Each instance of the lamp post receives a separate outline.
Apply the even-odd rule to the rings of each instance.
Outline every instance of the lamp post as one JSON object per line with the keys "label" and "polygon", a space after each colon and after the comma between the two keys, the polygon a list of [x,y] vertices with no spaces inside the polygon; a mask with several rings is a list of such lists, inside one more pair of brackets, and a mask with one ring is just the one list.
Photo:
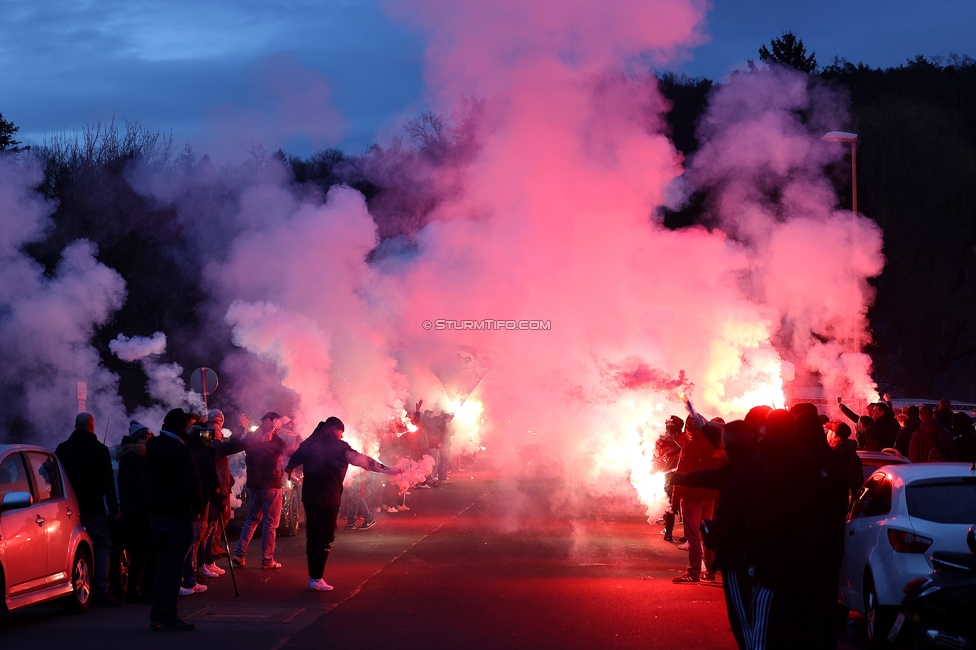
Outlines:
{"label": "lamp post", "polygon": [[830,142],[847,142],[851,144],[852,162],[852,209],[856,220],[857,208],[857,192],[856,185],[857,181],[856,172],[856,144],[858,136],[854,133],[833,131],[826,134],[821,139]]}
{"label": "lamp post", "polygon": [[[825,134],[822,138],[823,141],[832,142],[847,142],[851,144],[852,167],[852,251],[856,246],[857,199],[856,150],[857,134],[846,132],[833,131]],[[854,353],[860,353],[860,341],[859,332],[855,328],[854,339]]]}

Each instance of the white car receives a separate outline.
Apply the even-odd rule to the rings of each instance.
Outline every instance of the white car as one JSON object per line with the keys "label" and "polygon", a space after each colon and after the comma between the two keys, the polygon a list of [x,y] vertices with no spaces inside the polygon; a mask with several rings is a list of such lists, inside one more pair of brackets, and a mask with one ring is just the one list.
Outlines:
{"label": "white car", "polygon": [[966,537],[969,527],[976,523],[976,472],[969,463],[888,464],[870,476],[851,505],[846,524],[845,552],[839,582],[839,599],[843,606],[865,614],[869,641],[873,646],[886,637],[904,595],[903,587],[913,579],[930,574],[933,569],[930,558],[935,551],[968,552]]}
{"label": "white car", "polygon": [[885,466],[897,464],[908,464],[910,461],[904,456],[893,449],[879,452],[873,451],[858,450],[857,454],[862,463],[863,473],[865,481],[880,468]]}
{"label": "white car", "polygon": [[83,612],[88,609],[92,588],[92,543],[81,523],[77,501],[60,463],[54,453],[39,447],[24,445],[0,445],[0,591],[3,595],[5,608],[0,607],[0,613],[58,599],[67,611]]}

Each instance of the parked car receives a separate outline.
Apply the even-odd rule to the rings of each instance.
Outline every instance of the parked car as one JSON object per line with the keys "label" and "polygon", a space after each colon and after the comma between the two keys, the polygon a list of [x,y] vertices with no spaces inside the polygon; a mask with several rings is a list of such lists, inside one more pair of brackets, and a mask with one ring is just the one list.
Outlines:
{"label": "parked car", "polygon": [[861,460],[863,469],[864,478],[865,482],[876,470],[887,465],[906,464],[911,463],[908,459],[896,450],[890,448],[882,452],[858,450],[857,454]]}
{"label": "parked car", "polygon": [[92,542],[81,524],[77,500],[60,463],[54,453],[39,447],[24,445],[0,445],[0,582],[6,610],[0,608],[0,613],[58,599],[66,610],[80,613],[87,610],[92,592]]}
{"label": "parked car", "polygon": [[870,644],[877,647],[887,636],[903,597],[905,585],[916,578],[928,575],[934,569],[930,559],[933,552],[967,552],[966,535],[976,509],[976,472],[969,463],[887,464],[869,477],[852,503],[847,519],[844,557],[839,582],[839,600],[843,606],[865,614]]}

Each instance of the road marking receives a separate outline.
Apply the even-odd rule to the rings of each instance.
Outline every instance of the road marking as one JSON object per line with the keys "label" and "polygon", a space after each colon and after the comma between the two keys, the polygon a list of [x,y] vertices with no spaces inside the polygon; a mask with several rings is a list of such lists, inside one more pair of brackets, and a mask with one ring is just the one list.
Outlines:
{"label": "road marking", "polygon": [[297,616],[306,610],[306,608],[250,608],[254,611],[248,611],[249,608],[243,608],[239,606],[208,606],[194,613],[191,617],[199,620],[216,621],[225,620],[280,623],[289,623]]}

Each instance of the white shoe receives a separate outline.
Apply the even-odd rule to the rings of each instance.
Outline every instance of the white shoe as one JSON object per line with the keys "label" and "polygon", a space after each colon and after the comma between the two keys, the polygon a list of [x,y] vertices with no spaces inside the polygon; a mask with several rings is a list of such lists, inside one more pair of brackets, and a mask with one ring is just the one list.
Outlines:
{"label": "white shoe", "polygon": [[190,588],[180,587],[179,594],[179,596],[187,596],[191,595],[195,593],[194,589]]}
{"label": "white shoe", "polygon": [[321,592],[330,591],[334,588],[323,579],[317,579],[309,578],[307,590],[313,592]]}
{"label": "white shoe", "polygon": [[213,564],[206,565],[206,568],[218,576],[223,575],[227,572],[225,570],[216,565],[216,563],[211,563]]}
{"label": "white shoe", "polygon": [[198,573],[206,578],[217,578],[220,574],[215,572],[207,565],[201,565],[197,570]]}
{"label": "white shoe", "polygon": [[402,506],[398,506],[398,511],[408,511],[411,509],[405,505],[400,505]]}
{"label": "white shoe", "polygon": [[192,589],[193,594],[194,593],[201,593],[207,591],[208,587],[205,585],[201,583],[197,583]]}

